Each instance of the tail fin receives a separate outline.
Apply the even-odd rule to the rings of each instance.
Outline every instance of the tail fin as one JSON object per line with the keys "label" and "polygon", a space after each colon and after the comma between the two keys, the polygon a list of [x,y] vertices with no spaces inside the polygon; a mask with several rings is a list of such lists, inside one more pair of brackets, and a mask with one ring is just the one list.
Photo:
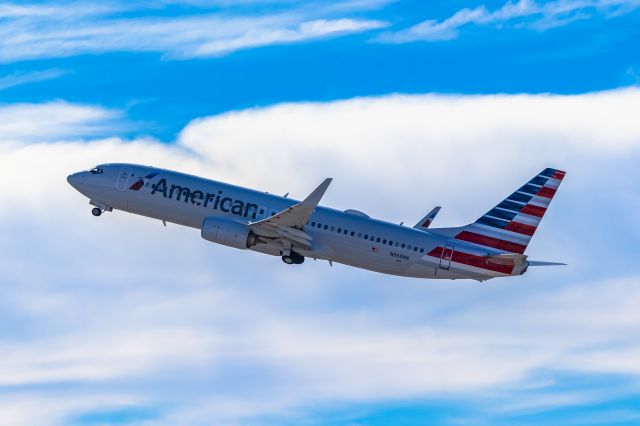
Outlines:
{"label": "tail fin", "polygon": [[453,236],[456,239],[505,252],[523,254],[536,230],[562,180],[565,175],[564,171],[548,168],[540,173],[472,224],[460,229],[460,232]]}

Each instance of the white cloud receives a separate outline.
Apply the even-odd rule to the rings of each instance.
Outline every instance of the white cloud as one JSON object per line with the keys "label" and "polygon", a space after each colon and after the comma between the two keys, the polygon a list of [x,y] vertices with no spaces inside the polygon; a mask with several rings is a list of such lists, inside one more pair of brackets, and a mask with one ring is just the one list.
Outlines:
{"label": "white cloud", "polygon": [[21,85],[55,79],[66,73],[64,71],[57,69],[49,69],[49,70],[25,72],[17,72],[0,77],[0,91],[13,87]]}
{"label": "white cloud", "polygon": [[[62,101],[56,101],[43,104],[14,104],[0,105],[0,142],[5,144],[9,142],[23,143],[25,141],[34,142],[46,140],[51,141],[63,140],[69,138],[75,139],[102,134],[108,129],[112,132],[117,121],[121,119],[121,112],[97,107],[72,104]],[[118,127],[122,126],[121,122]]]}
{"label": "white cloud", "polygon": [[384,22],[339,16],[327,5],[312,9],[299,9],[292,5],[280,14],[269,10],[259,15],[252,15],[247,12],[229,12],[224,8],[214,13],[207,9],[199,9],[195,13],[168,17],[152,13],[153,9],[134,9],[130,6],[114,4],[108,7],[100,8],[71,3],[63,6],[55,5],[28,6],[6,5],[0,12],[6,18],[0,24],[0,62],[8,62],[29,59],[63,57],[81,54],[120,51],[158,52],[172,58],[186,58],[215,56],[239,50],[269,45],[300,42],[367,31],[385,26]]}
{"label": "white cloud", "polygon": [[195,50],[194,56],[215,56],[243,49],[276,44],[291,43],[306,40],[310,40],[343,34],[360,32],[384,27],[386,24],[380,21],[364,21],[349,19],[327,20],[323,19],[303,22],[296,26],[289,28],[272,28],[249,30],[244,34],[237,36],[204,43]]}
{"label": "white cloud", "polygon": [[640,1],[636,0],[557,0],[541,3],[531,0],[520,0],[516,2],[508,1],[501,7],[493,11],[488,10],[486,6],[482,5],[471,9],[465,8],[440,21],[432,19],[426,20],[404,30],[387,32],[379,36],[376,40],[389,43],[401,43],[417,41],[431,41],[450,40],[458,37],[460,28],[467,25],[490,26],[496,28],[525,28],[541,30],[567,25],[575,20],[591,18],[594,14],[603,14],[609,17],[617,16],[632,11],[640,6]]}
{"label": "white cloud", "polygon": [[[259,416],[298,415],[315,406],[450,394],[473,399],[498,391],[537,387],[540,407],[561,406],[586,400],[560,395],[544,397],[554,373],[638,375],[639,278],[633,269],[640,229],[633,230],[637,189],[640,129],[635,112],[640,104],[640,89],[630,89],[586,95],[390,96],[325,103],[290,104],[233,112],[189,123],[175,144],[114,138],[77,142],[91,135],[85,128],[105,128],[118,112],[66,103],[0,108],[0,121],[9,129],[0,136],[0,228],[0,313],[5,331],[0,338],[2,403],[11,406],[11,424],[37,424],[43,410],[33,410],[32,401],[38,401],[55,425],[87,412],[110,406],[162,407],[157,424],[194,424],[204,417],[217,423],[240,422]],[[336,178],[326,197],[327,205],[361,208],[375,216],[399,221],[417,219],[436,202],[445,206],[437,225],[457,224],[474,218],[547,164],[568,169],[568,175],[530,250],[539,257],[571,261],[566,269],[534,269],[524,277],[486,283],[411,281],[314,261],[293,269],[275,258],[219,247],[201,240],[196,231],[116,212],[93,219],[85,199],[66,184],[65,176],[72,171],[115,160],[159,165],[302,198],[326,174]],[[505,410],[523,410],[508,398]],[[34,129],[44,119],[51,133]]]}

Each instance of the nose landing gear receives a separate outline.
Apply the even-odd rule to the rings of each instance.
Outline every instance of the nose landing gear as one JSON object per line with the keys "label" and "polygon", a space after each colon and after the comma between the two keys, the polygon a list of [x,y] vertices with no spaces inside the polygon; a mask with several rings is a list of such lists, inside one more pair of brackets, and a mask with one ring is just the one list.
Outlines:
{"label": "nose landing gear", "polygon": [[282,258],[283,262],[290,265],[293,264],[301,264],[305,261],[305,257],[297,253],[292,251],[289,255],[283,255]]}
{"label": "nose landing gear", "polygon": [[96,217],[100,217],[103,212],[108,211],[106,212],[110,212],[114,209],[110,206],[93,200],[90,200],[89,204],[93,205],[94,207],[91,211],[92,215]]}

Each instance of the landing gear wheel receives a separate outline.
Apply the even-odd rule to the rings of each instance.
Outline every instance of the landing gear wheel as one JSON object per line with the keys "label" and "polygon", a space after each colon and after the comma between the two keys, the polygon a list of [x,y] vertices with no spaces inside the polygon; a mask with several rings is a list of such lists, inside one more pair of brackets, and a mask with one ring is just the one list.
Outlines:
{"label": "landing gear wheel", "polygon": [[287,264],[301,264],[305,261],[305,257],[295,252],[291,252],[290,255],[286,255],[282,256],[282,260]]}
{"label": "landing gear wheel", "polygon": [[93,208],[91,212],[92,214],[92,215],[97,217],[101,215],[102,213],[102,209],[101,209],[97,207]]}

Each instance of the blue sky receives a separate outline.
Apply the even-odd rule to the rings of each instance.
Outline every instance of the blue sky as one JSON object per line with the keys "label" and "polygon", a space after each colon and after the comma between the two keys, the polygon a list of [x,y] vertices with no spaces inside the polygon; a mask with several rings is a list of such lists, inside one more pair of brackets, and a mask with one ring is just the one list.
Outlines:
{"label": "blue sky", "polygon": [[[538,13],[487,23],[462,25],[452,39],[414,40],[397,43],[386,42],[383,36],[403,31],[427,20],[444,21],[462,10],[483,7],[490,13],[503,9],[504,2],[355,1],[344,4],[328,2],[251,1],[232,6],[236,2],[178,1],[159,6],[152,2],[138,2],[138,8],[125,2],[105,3],[91,15],[92,6],[68,4],[75,13],[87,9],[86,14],[70,14],[62,24],[51,15],[5,20],[5,32],[15,26],[26,32],[34,25],[38,26],[33,43],[5,43],[0,54],[5,76],[33,75],[43,81],[6,88],[2,92],[3,102],[38,102],[55,99],[126,109],[129,119],[139,122],[135,134],[144,133],[170,140],[194,117],[286,101],[318,101],[394,93],[581,93],[637,84],[640,65],[638,15],[635,2],[575,2],[575,8],[561,13]],[[193,53],[193,45],[207,44],[207,37],[172,44],[170,35],[150,33],[146,44],[135,33],[156,25],[164,25],[169,32],[216,25],[218,20],[232,18],[244,27],[246,20],[269,17],[266,32],[294,28],[302,22],[350,20],[362,27],[279,44],[275,42],[259,48],[240,48],[213,55]],[[244,28],[211,36],[213,40],[239,39]],[[38,40],[50,42],[51,49],[35,49]],[[122,25],[128,26],[131,32],[118,42]],[[68,26],[80,34],[57,34]],[[99,25],[106,34],[87,32]],[[548,29],[538,23],[549,20]],[[600,8],[586,5],[611,4]],[[63,47],[76,41],[76,46]]]}
{"label": "blue sky", "polygon": [[[640,4],[637,0],[471,1],[414,1],[166,0],[140,1],[0,3],[0,180],[0,272],[0,409],[5,424],[96,425],[251,424],[634,425],[640,423],[640,276],[637,271],[640,139]],[[300,198],[327,175],[336,178],[323,202],[338,208],[357,208],[386,221],[412,223],[435,205],[445,206],[433,226],[453,226],[471,222],[544,167],[558,167],[569,172],[527,253],[534,259],[566,261],[569,267],[530,270],[526,276],[483,284],[402,279],[315,261],[292,269],[278,259],[216,246],[201,240],[197,232],[117,212],[94,219],[85,200],[65,183],[66,174],[111,160],[152,164]]]}

